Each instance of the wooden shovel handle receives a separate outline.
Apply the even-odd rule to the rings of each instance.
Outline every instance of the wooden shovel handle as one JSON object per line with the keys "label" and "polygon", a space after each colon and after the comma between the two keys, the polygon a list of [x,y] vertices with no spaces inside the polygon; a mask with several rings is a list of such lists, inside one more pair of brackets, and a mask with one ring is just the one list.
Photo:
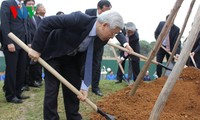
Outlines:
{"label": "wooden shovel handle", "polygon": [[163,45],[161,45],[162,49],[163,49],[170,55],[172,55],[172,53],[166,49]]}
{"label": "wooden shovel handle", "polygon": [[[114,44],[110,42],[108,42],[108,45],[112,46],[126,52],[129,52],[129,50],[118,45]],[[147,57],[135,52],[131,52],[131,56],[132,55],[136,56],[144,60],[147,60]],[[157,65],[159,64],[157,61],[153,60],[151,62]]]}
{"label": "wooden shovel handle", "polygon": [[[70,83],[62,76],[53,68],[46,62],[40,57],[38,58],[38,62],[52,74],[62,83],[67,87],[73,92],[77,95],[79,95],[77,96],[81,95],[83,94],[79,91]],[[28,53],[30,49],[27,45],[22,42],[19,38],[12,33],[9,33],[8,36],[22,48]],[[85,102],[88,103],[97,113],[98,109],[97,106],[91,101],[87,98],[86,98]]]}
{"label": "wooden shovel handle", "polygon": [[119,63],[117,55],[115,50],[114,47],[111,46],[111,48],[116,59],[120,68],[120,69],[124,75],[124,73],[125,73],[123,68],[121,64],[122,63]]}

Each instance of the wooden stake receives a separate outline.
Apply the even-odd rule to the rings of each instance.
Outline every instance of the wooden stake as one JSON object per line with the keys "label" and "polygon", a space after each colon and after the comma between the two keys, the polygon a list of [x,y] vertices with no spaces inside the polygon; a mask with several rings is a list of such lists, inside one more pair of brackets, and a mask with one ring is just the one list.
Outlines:
{"label": "wooden stake", "polygon": [[200,5],[197,11],[194,19],[193,26],[190,33],[189,34],[188,39],[185,44],[185,45],[182,50],[180,54],[179,58],[174,67],[165,84],[154,106],[150,116],[149,120],[159,120],[160,114],[163,109],[170,94],[177,80],[180,75],[185,64],[189,56],[193,46],[195,42],[200,29]]}

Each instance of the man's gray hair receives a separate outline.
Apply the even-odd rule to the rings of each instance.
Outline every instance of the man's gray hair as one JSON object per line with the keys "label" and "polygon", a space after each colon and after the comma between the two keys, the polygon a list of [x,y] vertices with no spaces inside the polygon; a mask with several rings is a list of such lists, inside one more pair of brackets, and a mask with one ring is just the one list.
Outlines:
{"label": "man's gray hair", "polygon": [[122,17],[118,12],[110,10],[108,10],[102,13],[98,16],[97,21],[100,23],[108,23],[111,29],[114,29],[118,27],[121,29],[123,29],[124,25],[123,18]]}
{"label": "man's gray hair", "polygon": [[132,31],[136,31],[136,27],[134,23],[130,22],[129,22],[125,24],[125,29],[126,31],[131,30]]}
{"label": "man's gray hair", "polygon": [[39,3],[36,5],[36,11],[37,11],[39,7],[43,6],[43,4]]}

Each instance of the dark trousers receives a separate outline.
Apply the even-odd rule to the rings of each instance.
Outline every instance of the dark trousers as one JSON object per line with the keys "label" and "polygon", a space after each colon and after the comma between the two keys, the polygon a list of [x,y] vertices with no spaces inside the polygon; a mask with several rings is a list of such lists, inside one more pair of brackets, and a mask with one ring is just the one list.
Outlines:
{"label": "dark trousers", "polygon": [[129,60],[129,75],[128,79],[130,80],[132,77],[133,74],[133,80],[135,81],[136,80],[138,75],[140,72],[140,63],[139,59],[137,57],[138,60],[134,60],[134,59],[130,57]]}
{"label": "dark trousers", "polygon": [[[165,56],[166,56],[167,60],[168,60],[170,56],[166,51],[161,48],[160,48],[157,54],[156,58],[157,62],[162,63]],[[158,77],[161,77],[162,73],[162,66],[159,66],[157,65],[156,69]]]}
{"label": "dark trousers", "polygon": [[[117,80],[122,81],[123,78],[123,74],[120,68],[121,67],[118,67],[117,74]],[[124,61],[123,60],[121,64],[123,69],[125,68],[125,66],[126,58]]]}
{"label": "dark trousers", "polygon": [[[200,57],[199,53],[195,53],[194,58],[194,60],[196,64],[198,69],[200,69]],[[187,63],[186,62],[187,66],[194,66],[194,65],[190,57],[189,56]]]}
{"label": "dark trousers", "polygon": [[[54,59],[48,61],[49,65],[51,66],[67,80],[76,88],[79,90],[81,85],[81,77],[80,73],[81,69],[79,62],[80,64],[80,58],[75,56],[76,57],[65,56],[63,57],[61,57]],[[54,77],[54,76],[45,69],[45,88],[44,107],[44,120],[58,120],[59,118],[59,116],[57,110],[58,105],[57,100],[59,91],[60,81]],[[62,87],[64,102],[64,104],[66,112],[66,116],[67,120],[81,120],[82,118],[78,111],[79,111],[79,100],[75,94],[64,85],[62,83]]]}
{"label": "dark trousers", "polygon": [[21,89],[25,80],[25,74],[26,66],[27,54],[24,50],[20,49],[18,51],[18,49],[14,52],[9,52],[8,49],[4,49],[3,52],[5,56],[6,69],[5,78],[5,96],[7,100],[10,100],[17,96],[19,96],[21,93],[22,92]]}
{"label": "dark trousers", "polygon": [[30,77],[29,71],[30,65],[30,59],[31,58],[27,57],[26,68],[25,77],[25,81],[23,85],[24,86],[31,84],[30,83],[29,77]]}
{"label": "dark trousers", "polygon": [[30,62],[29,73],[29,78],[30,84],[33,84],[35,81],[41,83],[42,81],[42,67],[38,62],[34,63],[35,62]]}
{"label": "dark trousers", "polygon": [[102,58],[104,50],[104,48],[102,48],[95,54],[94,55],[93,66],[92,81],[92,91],[95,92],[99,90],[100,90],[99,86],[101,71],[101,66]]}
{"label": "dark trousers", "polygon": [[[133,80],[135,81],[140,71],[140,64],[139,60],[135,60],[130,57],[128,58],[129,62],[128,76],[128,80],[131,80],[132,78],[132,74],[133,76]],[[123,78],[123,74],[120,68],[121,67],[118,67],[117,76],[117,80],[122,81]],[[123,69],[124,67],[125,69],[125,65],[126,59],[121,63]]]}
{"label": "dark trousers", "polygon": [[31,58],[27,58],[26,69],[26,74],[24,86],[27,85],[33,85],[35,81],[41,83],[42,81],[42,66],[37,62],[33,62],[29,59]]}
{"label": "dark trousers", "polygon": [[200,54],[198,53],[196,53],[194,57],[194,59],[196,63],[198,69],[200,69]]}

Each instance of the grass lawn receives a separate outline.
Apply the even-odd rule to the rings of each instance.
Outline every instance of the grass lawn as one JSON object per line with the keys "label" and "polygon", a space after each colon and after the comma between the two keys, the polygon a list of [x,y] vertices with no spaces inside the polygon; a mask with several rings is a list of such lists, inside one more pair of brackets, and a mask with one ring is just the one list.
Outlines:
{"label": "grass lawn", "polygon": [[[2,90],[3,82],[4,81],[0,81],[0,120],[42,120],[43,118],[43,104],[44,90],[44,86],[41,88],[32,88],[31,86],[31,90],[23,93],[26,95],[29,95],[31,98],[27,100],[26,100],[21,104],[17,104],[7,103]],[[115,84],[115,82],[113,81],[105,80],[101,80],[100,82],[100,86],[101,90],[104,95],[105,96],[115,92],[118,90],[119,90],[126,86],[126,84],[125,83],[119,84]],[[86,103],[82,102],[81,101],[80,112],[82,115],[84,120],[89,120],[91,110],[92,111],[94,110]],[[61,90],[60,89],[59,99],[59,103],[58,110],[60,118],[60,120],[66,120],[64,107],[63,104],[63,99]],[[91,93],[91,89],[89,92],[89,99],[96,104],[98,100],[100,100],[102,97],[97,96]]]}

